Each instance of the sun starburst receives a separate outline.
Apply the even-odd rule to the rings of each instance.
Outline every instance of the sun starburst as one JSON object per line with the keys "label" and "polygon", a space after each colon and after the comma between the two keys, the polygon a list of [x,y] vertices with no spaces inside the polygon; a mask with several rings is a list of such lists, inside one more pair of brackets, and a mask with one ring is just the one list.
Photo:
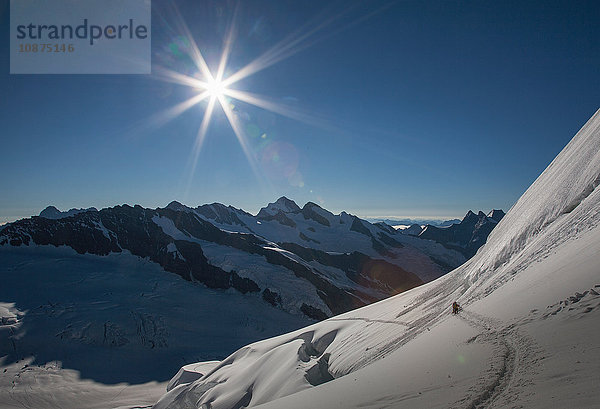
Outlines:
{"label": "sun starburst", "polygon": [[[321,15],[309,21],[302,27],[282,40],[264,53],[237,71],[225,76],[228,61],[232,48],[236,16],[238,12],[237,6],[224,39],[223,48],[216,72],[211,70],[179,12],[175,9],[175,23],[188,49],[187,53],[196,68],[196,74],[191,76],[158,66],[153,69],[155,78],[189,87],[198,91],[195,95],[157,116],[156,122],[163,123],[181,114],[196,105],[207,100],[203,118],[196,137],[190,159],[191,163],[188,185],[189,189],[201,149],[206,137],[212,116],[218,106],[222,110],[238,140],[251,167],[259,180],[258,167],[237,112],[233,107],[233,102],[237,100],[286,117],[331,130],[335,128],[327,121],[307,112],[302,112],[283,103],[257,94],[232,88],[236,83],[269,67],[328,37],[321,32],[329,25],[343,17],[347,10],[329,15]],[[333,35],[357,22],[353,22],[328,34]]]}

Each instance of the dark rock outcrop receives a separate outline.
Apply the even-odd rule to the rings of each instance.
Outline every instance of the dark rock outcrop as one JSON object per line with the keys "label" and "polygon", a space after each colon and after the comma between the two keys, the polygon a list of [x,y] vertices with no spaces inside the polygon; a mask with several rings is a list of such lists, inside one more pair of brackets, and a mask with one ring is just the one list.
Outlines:
{"label": "dark rock outcrop", "polygon": [[305,219],[311,219],[327,227],[331,226],[329,220],[317,212],[316,208],[317,209],[324,210],[319,206],[313,202],[309,202],[302,208],[301,212]]}
{"label": "dark rock outcrop", "polygon": [[435,241],[450,249],[454,249],[463,253],[468,258],[472,257],[480,247],[484,245],[490,233],[504,215],[503,210],[494,210],[487,216],[481,211],[476,214],[469,210],[461,222],[461,223],[442,228],[428,225],[421,232],[418,237]]}

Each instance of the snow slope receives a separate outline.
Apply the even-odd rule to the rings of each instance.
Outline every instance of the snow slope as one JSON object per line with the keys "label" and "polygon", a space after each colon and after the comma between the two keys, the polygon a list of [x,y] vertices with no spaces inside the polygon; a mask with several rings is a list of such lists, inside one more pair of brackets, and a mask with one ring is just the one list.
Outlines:
{"label": "snow slope", "polygon": [[[600,349],[598,345],[600,308],[600,227],[600,115],[598,111],[523,195],[489,236],[487,244],[467,263],[437,280],[399,295],[285,335],[248,345],[228,357],[211,371],[193,382],[180,384],[165,395],[153,408],[204,408],[219,409],[248,407],[273,408],[383,408],[478,408],[523,407],[532,408],[597,407],[600,400]],[[457,316],[450,315],[450,304],[457,299],[465,309]]]}

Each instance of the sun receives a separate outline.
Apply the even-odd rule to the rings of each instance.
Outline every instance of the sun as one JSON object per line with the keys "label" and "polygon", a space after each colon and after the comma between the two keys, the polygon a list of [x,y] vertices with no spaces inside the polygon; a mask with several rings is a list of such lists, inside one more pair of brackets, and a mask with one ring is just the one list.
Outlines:
{"label": "sun", "polygon": [[216,79],[211,79],[207,81],[205,89],[208,93],[211,98],[215,98],[219,99],[225,95],[227,91],[225,86],[223,82]]}
{"label": "sun", "polygon": [[160,124],[173,119],[205,100],[202,118],[190,157],[190,167],[188,181],[188,191],[191,186],[191,182],[203,143],[210,126],[211,118],[217,109],[222,110],[244,152],[249,164],[258,180],[261,176],[247,137],[244,126],[236,111],[237,101],[261,108],[286,117],[313,125],[323,126],[322,120],[307,113],[286,105],[282,101],[235,88],[235,84],[297,53],[317,41],[316,35],[342,15],[337,15],[324,19],[317,19],[301,30],[287,37],[237,71],[229,72],[227,65],[231,53],[235,30],[235,13],[232,18],[223,41],[223,48],[217,65],[212,71],[180,14],[176,12],[175,23],[186,43],[188,49],[184,52],[189,56],[195,67],[194,74],[184,74],[159,65],[152,68],[154,78],[188,87],[196,91],[192,96],[156,115],[155,123]]}

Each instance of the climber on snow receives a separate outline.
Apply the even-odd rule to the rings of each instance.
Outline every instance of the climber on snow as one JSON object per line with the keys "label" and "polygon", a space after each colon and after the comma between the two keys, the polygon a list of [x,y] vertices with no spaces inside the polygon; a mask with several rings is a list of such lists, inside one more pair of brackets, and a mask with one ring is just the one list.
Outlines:
{"label": "climber on snow", "polygon": [[460,305],[455,301],[452,305],[453,313],[454,314],[458,314],[461,309]]}

